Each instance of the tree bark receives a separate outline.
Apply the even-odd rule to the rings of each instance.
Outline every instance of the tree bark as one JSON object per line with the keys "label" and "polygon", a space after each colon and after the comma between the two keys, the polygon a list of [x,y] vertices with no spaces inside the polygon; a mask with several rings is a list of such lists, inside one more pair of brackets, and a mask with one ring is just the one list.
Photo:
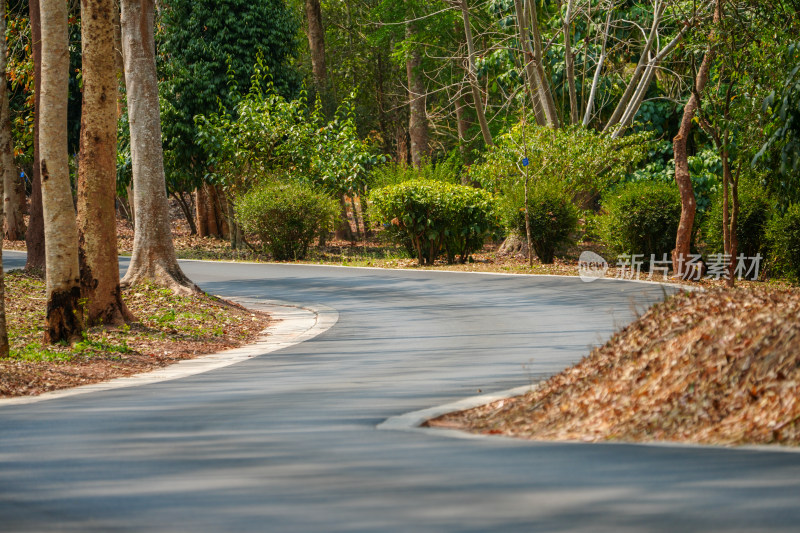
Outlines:
{"label": "tree bark", "polygon": [[[13,171],[16,175],[16,169],[13,163],[13,145],[11,135],[11,128],[9,99],[7,89],[7,84],[4,79],[0,86],[0,162],[4,176]],[[0,358],[9,357],[9,344],[6,324],[4,274],[2,263],[2,241],[0,241]],[[0,72],[5,73],[7,64],[6,49],[5,42],[0,47]],[[6,28],[5,15],[0,23],[1,34],[5,36]],[[5,184],[8,180],[4,179],[0,183],[0,195],[4,192]],[[0,219],[3,218],[4,205],[0,204]],[[6,2],[2,2],[3,14],[6,10]]]}
{"label": "tree bark", "polygon": [[[673,270],[676,276],[686,277],[694,273],[684,271],[684,265],[689,258],[693,228],[696,211],[696,202],[689,170],[687,145],[692,122],[699,106],[701,97],[707,83],[711,66],[715,56],[713,47],[714,31],[712,27],[707,50],[697,74],[692,93],[685,107],[679,131],[673,141],[673,146],[675,166],[675,179],[680,191],[681,201],[681,215],[676,240],[676,246],[672,254]],[[713,21],[714,27],[718,24],[720,17],[720,0],[717,0]]]}
{"label": "tree bark", "polygon": [[468,77],[472,92],[476,114],[486,146],[494,146],[493,140],[485,114],[481,92],[478,83],[475,64],[475,55],[474,44],[470,20],[469,8],[466,0],[461,0],[460,5],[464,26],[466,43],[468,50]]}
{"label": "tree bark", "polygon": [[197,232],[199,237],[209,237],[206,197],[203,185],[199,185],[195,191],[195,208]]}
{"label": "tree bark", "polygon": [[538,81],[539,93],[547,123],[550,127],[559,128],[559,121],[548,78],[542,64],[543,50],[542,37],[539,29],[539,25],[537,9],[535,1],[525,0],[524,5],[530,19],[531,28],[533,36],[532,51],[529,39],[526,43],[533,57],[533,64]]}
{"label": "tree bark", "polygon": [[40,130],[39,134],[41,155],[40,165],[45,238],[47,305],[44,341],[50,343],[79,339],[83,329],[79,282],[78,235],[68,168],[67,133],[67,111],[69,68],[67,11],[66,3],[60,0],[41,0],[42,61]]}
{"label": "tree bark", "polygon": [[308,26],[308,39],[309,43],[314,83],[318,93],[321,95],[325,93],[327,86],[327,76],[325,54],[325,34],[322,22],[321,6],[319,0],[305,0],[305,9]]}
{"label": "tree bark", "polygon": [[34,103],[34,133],[33,137],[34,155],[32,177],[32,190],[29,211],[29,226],[26,232],[26,245],[27,253],[25,271],[46,271],[44,223],[42,205],[42,198],[40,166],[40,144],[39,139],[41,104],[41,89],[42,84],[41,71],[42,51],[40,5],[38,0],[29,0],[29,12],[32,36],[32,52],[34,67],[35,98]]}
{"label": "tree bark", "polygon": [[122,282],[124,287],[149,280],[172,289],[175,293],[188,295],[199,292],[199,288],[186,277],[177,262],[171,234],[163,160],[155,55],[154,28],[154,0],[122,0],[121,21],[128,111],[130,126],[131,148],[135,201],[136,224],[133,249],[130,265]]}
{"label": "tree bark", "polygon": [[122,300],[119,277],[115,203],[116,189],[117,113],[118,84],[114,56],[114,0],[81,0],[81,26],[83,91],[80,142],[80,165],[78,175],[78,220],[81,272],[81,293],[85,303],[85,317],[87,325],[118,325],[134,319]]}
{"label": "tree bark", "polygon": [[535,59],[533,53],[527,44],[528,40],[528,27],[522,0],[515,0],[515,13],[517,21],[518,36],[521,48],[525,72],[528,84],[528,88],[533,108],[536,121],[539,126],[547,125],[547,120],[545,115],[541,98],[541,84],[535,66]]}
{"label": "tree bark", "polygon": [[[14,159],[11,118],[10,113],[8,89],[7,83],[0,83],[0,169],[2,173],[0,180],[2,180],[4,204],[3,209],[4,217],[0,217],[4,222],[4,234],[6,239],[13,240],[21,240],[24,235],[24,222],[22,216],[21,201],[21,183]],[[0,46],[0,61],[5,72],[7,62],[5,46]],[[3,18],[2,27],[5,28],[5,18]]]}
{"label": "tree bark", "polygon": [[[466,165],[467,159],[467,137],[468,125],[464,111],[464,97],[460,90],[456,96],[455,101],[455,109],[457,125],[458,141],[459,150],[463,161]],[[466,176],[462,176],[462,182],[466,180]]]}
{"label": "tree bark", "polygon": [[603,36],[603,42],[601,50],[601,54],[598,61],[593,78],[589,96],[586,104],[586,108],[582,123],[584,127],[588,126],[594,111],[594,104],[596,97],[598,84],[606,56],[608,39],[613,10],[609,8],[608,11]]}
{"label": "tree bark", "polygon": [[574,0],[568,0],[566,12],[562,27],[565,50],[565,66],[568,85],[571,124],[577,124],[579,121],[578,107],[576,91],[574,65],[574,57],[572,52],[571,33],[570,29]]}
{"label": "tree bark", "polygon": [[[422,62],[421,53],[415,45],[413,50],[409,53],[406,59],[406,66],[408,86],[409,110],[409,128],[411,159],[414,166],[419,167],[429,154],[429,137],[426,104],[426,90],[421,68]],[[406,36],[408,40],[413,40],[417,34],[413,23],[406,23]]]}

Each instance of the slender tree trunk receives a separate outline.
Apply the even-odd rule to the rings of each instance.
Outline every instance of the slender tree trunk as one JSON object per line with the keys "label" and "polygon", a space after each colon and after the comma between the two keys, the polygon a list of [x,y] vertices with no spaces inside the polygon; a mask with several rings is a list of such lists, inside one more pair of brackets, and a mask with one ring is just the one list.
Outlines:
{"label": "slender tree trunk", "polygon": [[460,4],[464,26],[466,43],[468,50],[468,77],[472,91],[473,98],[476,114],[486,146],[494,146],[493,138],[489,129],[484,109],[482,96],[478,82],[475,64],[475,55],[474,44],[470,20],[469,8],[466,0],[460,0]]}
{"label": "slender tree trunk", "polygon": [[568,0],[566,12],[562,27],[565,50],[565,65],[568,84],[570,108],[570,114],[571,124],[577,124],[579,120],[578,104],[577,100],[575,80],[574,57],[572,52],[571,31],[571,21],[574,4],[574,0]]}
{"label": "slender tree trunk", "polygon": [[336,232],[336,237],[339,239],[346,240],[353,242],[355,239],[347,212],[347,204],[344,193],[339,198],[341,211],[341,215],[339,228]]}
{"label": "slender tree trunk", "polygon": [[528,88],[537,124],[541,126],[547,125],[547,120],[545,115],[541,98],[541,85],[538,74],[535,68],[535,58],[532,51],[528,45],[528,27],[522,0],[515,0],[515,13],[517,22],[518,36],[521,48],[525,72],[528,84]]}
{"label": "slender tree trunk", "polygon": [[115,200],[116,182],[117,128],[117,79],[114,58],[114,0],[81,0],[81,32],[83,67],[83,87],[80,141],[80,164],[78,178],[78,222],[81,266],[81,293],[86,302],[85,315],[87,325],[117,325],[134,319],[122,300],[119,278]]}
{"label": "slender tree trunk", "polygon": [[598,61],[593,78],[590,93],[586,104],[586,108],[582,123],[584,127],[588,126],[594,111],[594,104],[596,97],[598,84],[606,57],[607,47],[610,25],[612,18],[613,9],[609,7],[603,34],[603,43],[601,49],[601,54]]}
{"label": "slender tree trunk", "polygon": [[205,194],[203,185],[199,185],[195,191],[195,207],[197,232],[198,236],[203,237],[209,236],[208,220]]}
{"label": "slender tree trunk", "polygon": [[177,262],[171,233],[164,170],[155,57],[154,26],[154,0],[122,0],[121,22],[131,140],[131,154],[135,192],[136,227],[131,261],[122,285],[130,285],[149,280],[170,288],[178,294],[192,294],[200,291],[184,274]]}
{"label": "slender tree trunk", "polygon": [[[16,175],[16,169],[13,162],[13,145],[12,141],[9,100],[6,79],[0,85],[0,162],[4,176],[13,171]],[[9,344],[6,324],[4,274],[2,263],[2,242],[0,239],[0,358],[9,357]],[[0,72],[6,73],[7,62],[5,41],[0,48]],[[5,35],[6,27],[5,15],[0,22],[1,35]],[[0,194],[2,194],[8,179],[3,179],[0,183]],[[3,219],[3,205],[0,203],[0,219]],[[4,16],[6,11],[6,1],[2,5]]]}
{"label": "slender tree trunk", "polygon": [[47,306],[44,341],[49,343],[79,339],[83,328],[80,300],[78,245],[78,234],[68,168],[67,135],[67,111],[69,68],[67,11],[66,3],[60,0],[41,0],[42,64],[40,130],[39,134],[41,155],[40,166],[42,186],[42,201],[45,235]]}
{"label": "slender tree trunk", "polygon": [[[699,107],[701,97],[707,83],[711,66],[715,55],[712,43],[714,39],[714,29],[712,29],[707,50],[697,74],[693,91],[685,107],[679,131],[673,141],[673,146],[675,166],[675,179],[680,191],[681,201],[681,215],[676,240],[676,246],[672,257],[674,274],[682,278],[694,273],[684,271],[684,265],[689,258],[693,228],[696,211],[696,202],[688,164],[688,152],[687,147],[692,122]],[[720,17],[720,0],[717,0],[714,16],[714,27],[718,24]]]}
{"label": "slender tree trunk", "polygon": [[[542,63],[543,51],[542,37],[540,32],[536,2],[529,0],[525,0],[525,9],[528,14],[525,18],[529,17],[533,36],[533,49],[531,52],[533,56],[533,63],[538,81],[539,93],[547,123],[550,127],[559,128],[559,121],[548,78]],[[526,45],[530,48],[530,40],[526,40]]]}
{"label": "slender tree trunk", "polygon": [[187,202],[182,192],[178,193],[174,192],[172,195],[178,203],[180,207],[189,226],[191,235],[197,235],[197,227],[194,219],[193,212],[191,204],[191,194],[190,195],[190,201]]}
{"label": "slender tree trunk", "polygon": [[[421,52],[415,46],[406,59],[406,64],[409,100],[409,127],[411,158],[414,166],[419,167],[424,159],[429,155],[429,137],[426,104],[426,92],[424,78],[421,67],[422,63]],[[408,40],[413,40],[416,36],[414,23],[406,23],[406,36]]]}
{"label": "slender tree trunk", "polygon": [[[24,225],[20,200],[21,195],[21,183],[14,159],[11,121],[7,83],[0,83],[0,166],[3,189],[4,207],[3,211],[5,216],[0,218],[0,220],[4,220],[4,234],[7,239],[16,241],[22,239],[24,235]],[[0,49],[0,61],[5,72],[7,61],[5,44]],[[2,26],[5,32],[5,18],[3,17]],[[1,3],[5,7],[6,3]]]}
{"label": "slender tree trunk", "polygon": [[325,55],[325,34],[322,22],[321,6],[319,0],[305,0],[305,9],[308,26],[308,39],[309,43],[314,84],[318,93],[323,96],[326,91],[327,85],[327,75]]}
{"label": "slender tree trunk", "polygon": [[29,211],[29,226],[26,232],[26,245],[27,253],[25,271],[44,271],[46,267],[45,254],[45,246],[44,223],[42,208],[42,196],[40,166],[40,144],[39,139],[41,104],[41,92],[42,80],[41,76],[42,56],[41,26],[40,7],[39,0],[29,0],[29,10],[32,38],[32,53],[34,65],[35,98],[34,103],[34,132],[33,136],[34,156],[32,178],[32,190]]}
{"label": "slender tree trunk", "polygon": [[[727,284],[730,288],[735,286],[735,271],[737,263],[738,245],[738,218],[740,209],[738,188],[741,166],[740,161],[735,177],[730,176],[729,180],[732,186],[732,195],[733,205],[732,209],[729,233],[730,237],[730,252],[729,275]],[[727,170],[730,172],[730,165]],[[726,157],[728,156],[726,148]]]}
{"label": "slender tree trunk", "polygon": [[[457,127],[459,145],[459,149],[463,162],[467,163],[467,135],[468,125],[464,110],[465,105],[464,102],[464,97],[460,90],[456,96],[455,103],[455,108]],[[467,178],[462,177],[462,180]]]}

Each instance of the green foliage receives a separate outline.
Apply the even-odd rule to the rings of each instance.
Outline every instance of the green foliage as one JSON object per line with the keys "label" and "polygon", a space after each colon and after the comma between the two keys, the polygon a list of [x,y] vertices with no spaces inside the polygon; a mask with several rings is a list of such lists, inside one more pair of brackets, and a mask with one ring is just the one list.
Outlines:
{"label": "green foliage", "polygon": [[471,187],[438,181],[428,181],[416,180],[389,186],[374,191],[370,194],[372,219],[397,228],[396,236],[400,244],[409,244],[421,264],[432,264],[443,250],[446,254],[448,262],[465,262],[471,253],[481,248],[486,238],[498,230],[499,224],[499,211],[497,199],[489,192]]}
{"label": "green foliage", "polygon": [[157,42],[160,76],[164,80],[160,85],[162,104],[162,123],[166,169],[172,188],[190,187],[206,174],[205,154],[195,140],[196,130],[194,120],[195,115],[208,114],[221,107],[232,109],[245,91],[259,57],[270,70],[277,92],[287,97],[295,95],[299,87],[299,77],[292,64],[298,44],[299,20],[281,0],[167,0],[161,13]]}
{"label": "green foliage", "polygon": [[488,151],[482,162],[470,168],[470,178],[489,190],[504,191],[516,186],[523,177],[522,158],[527,156],[529,163],[527,169],[534,179],[544,178],[561,182],[572,191],[582,203],[591,204],[598,195],[621,180],[638,165],[646,155],[648,134],[636,134],[615,140],[610,137],[582,127],[566,127],[556,130],[544,127],[526,126],[519,124],[510,131],[497,139],[497,145]]}
{"label": "green foliage", "polygon": [[[559,182],[543,181],[530,188],[528,196],[528,209],[533,249],[541,262],[547,264],[553,263],[556,250],[561,246],[571,241],[571,236],[578,228],[579,211],[572,202],[569,192]],[[526,234],[524,190],[519,187],[505,197],[504,223],[508,229],[516,232],[525,239]]]}
{"label": "green foliage", "polygon": [[800,282],[800,204],[792,204],[782,216],[776,216],[768,223],[766,235],[770,254],[771,266],[778,275],[784,276],[795,282]]}
{"label": "green foliage", "polygon": [[252,81],[250,92],[230,110],[223,109],[218,113],[196,117],[198,133],[196,140],[208,155],[210,166],[214,169],[208,178],[239,193],[258,183],[264,177],[282,173],[315,185],[335,196],[365,190],[370,169],[384,158],[376,155],[370,143],[358,138],[350,100],[346,100],[338,109],[335,117],[329,121],[324,118],[319,100],[313,110],[309,108],[304,94],[297,100],[288,100],[278,94],[263,64],[258,62]]}
{"label": "green foliage", "polygon": [[[764,253],[764,238],[772,207],[772,200],[757,184],[742,182],[739,187],[739,213],[737,219],[737,229],[736,233],[738,241],[737,252],[748,257],[754,257],[758,252]],[[722,253],[724,248],[722,223],[723,215],[723,199],[721,191],[715,198],[711,210],[702,227],[704,239],[711,253]],[[732,213],[733,204],[732,197],[729,201],[729,213]]]}
{"label": "green foliage", "polygon": [[604,213],[599,219],[599,232],[605,243],[611,247],[614,252],[622,254],[643,254],[646,263],[653,253],[659,261],[664,253],[669,253],[674,248],[681,208],[679,192],[675,184],[657,182],[641,181],[622,185],[604,196],[602,205]]}
{"label": "green foliage", "polygon": [[[711,207],[715,196],[720,189],[722,180],[722,161],[717,151],[712,149],[706,149],[696,155],[688,157],[689,169],[697,206],[697,218],[702,221]],[[674,183],[674,162],[671,144],[666,141],[658,144],[655,154],[661,155],[668,153],[670,157],[669,161],[664,161],[662,157],[658,157],[642,168],[636,170],[626,177],[626,182],[647,182]]]}
{"label": "green foliage", "polygon": [[404,164],[390,163],[376,167],[371,174],[369,181],[370,188],[375,189],[414,180],[429,181],[436,181],[456,184],[461,183],[463,168],[459,157],[453,152],[448,158],[437,162],[426,161],[419,167]]}
{"label": "green foliage", "polygon": [[236,215],[244,231],[257,235],[265,251],[269,251],[275,260],[295,260],[304,258],[312,241],[332,230],[334,221],[339,212],[338,203],[325,194],[307,185],[292,181],[277,181],[259,187],[238,198],[235,203]]}

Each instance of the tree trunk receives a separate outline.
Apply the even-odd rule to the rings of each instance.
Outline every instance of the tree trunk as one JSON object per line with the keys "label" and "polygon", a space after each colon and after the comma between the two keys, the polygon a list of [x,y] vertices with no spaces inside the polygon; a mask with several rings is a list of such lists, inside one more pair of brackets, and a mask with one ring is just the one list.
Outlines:
{"label": "tree trunk", "polygon": [[193,211],[191,204],[191,193],[190,196],[190,201],[187,202],[182,192],[173,192],[172,195],[178,203],[190,228],[190,235],[197,235],[197,227],[194,220]]}
{"label": "tree trunk", "polygon": [[[0,163],[2,167],[3,174],[7,175],[10,171],[16,173],[16,169],[13,163],[13,145],[11,135],[11,128],[9,99],[7,89],[7,84],[4,79],[0,86]],[[9,356],[9,344],[6,324],[4,274],[2,263],[2,241],[0,241],[0,358],[5,358]],[[7,64],[6,49],[5,42],[0,48],[0,72],[5,73]],[[0,194],[4,193],[5,184],[9,180],[3,179],[0,183]],[[5,15],[0,24],[4,36],[6,29]],[[4,205],[0,204],[0,219],[3,218]],[[2,2],[3,12],[5,14],[6,2]]]}
{"label": "tree trunk", "polygon": [[347,212],[347,204],[344,193],[339,198],[340,203],[341,215],[339,227],[335,233],[336,238],[342,240],[347,240],[353,243],[355,239]]}
{"label": "tree trunk", "polygon": [[185,275],[177,263],[171,232],[164,171],[155,56],[154,27],[154,0],[122,0],[121,24],[131,142],[131,155],[134,183],[136,224],[132,257],[122,285],[131,285],[149,280],[172,289],[176,293],[188,295],[200,291]]}
{"label": "tree trunk", "polygon": [[27,253],[25,271],[42,271],[46,270],[44,223],[42,208],[42,199],[40,165],[40,146],[39,139],[41,104],[41,93],[39,89],[42,85],[41,70],[42,51],[40,7],[39,0],[29,0],[29,10],[32,38],[32,53],[34,65],[34,80],[35,88],[34,111],[34,132],[33,136],[34,154],[32,177],[32,188],[29,211],[29,225],[26,232],[26,245]]}
{"label": "tree trunk", "polygon": [[466,40],[468,51],[468,76],[470,85],[472,90],[473,100],[477,117],[486,146],[494,146],[493,140],[485,114],[481,92],[478,83],[475,64],[475,52],[468,5],[466,0],[461,0],[460,4],[464,26]]}
{"label": "tree trunk", "polygon": [[575,124],[579,123],[578,107],[576,91],[574,65],[574,58],[571,45],[571,22],[574,0],[568,0],[567,8],[563,24],[563,34],[565,50],[565,66],[569,92],[570,114],[571,124]]}
{"label": "tree trunk", "polygon": [[[711,65],[714,59],[714,50],[712,45],[714,38],[714,30],[712,29],[707,50],[696,77],[694,89],[685,107],[679,131],[673,141],[675,168],[675,179],[680,191],[681,201],[681,215],[676,240],[676,246],[672,256],[673,270],[676,276],[685,277],[695,274],[684,270],[684,264],[689,258],[696,208],[696,202],[688,164],[688,154],[687,145],[693,119],[699,106],[701,97],[708,80]],[[717,0],[714,17],[714,26],[719,22],[720,12],[720,0]]]}
{"label": "tree trunk", "polygon": [[[732,198],[733,202],[729,232],[730,238],[730,256],[728,286],[735,287],[735,271],[737,262],[738,246],[738,238],[737,234],[738,226],[738,219],[740,207],[739,200],[738,188],[741,166],[740,161],[735,177],[729,177],[732,187]],[[726,147],[726,157],[728,156]],[[728,165],[728,170],[730,173],[730,168]]]}
{"label": "tree trunk", "polygon": [[[21,183],[14,159],[12,133],[8,89],[8,83],[0,83],[0,167],[4,201],[3,212],[5,216],[0,218],[4,220],[4,234],[6,239],[16,241],[22,239],[24,234],[24,226],[20,201],[21,193]],[[0,46],[0,61],[5,72],[7,60],[5,46]],[[5,28],[5,18],[3,18],[2,27]],[[3,7],[7,3],[3,2]]]}
{"label": "tree trunk", "polygon": [[[543,51],[542,37],[539,28],[539,24],[536,3],[529,0],[525,0],[525,9],[529,13],[533,38],[533,64],[538,83],[539,93],[547,123],[550,127],[559,128],[559,121],[548,78],[542,63]],[[530,49],[530,40],[526,40],[526,44]]]}
{"label": "tree trunk", "polygon": [[79,339],[83,328],[81,315],[79,278],[78,235],[68,167],[67,132],[67,111],[69,68],[67,11],[66,3],[60,0],[41,0],[42,64],[40,130],[39,134],[41,155],[40,163],[45,240],[47,301],[46,322],[44,341],[50,343]]}
{"label": "tree trunk", "polygon": [[[455,111],[456,115],[459,150],[464,164],[467,164],[467,137],[468,125],[464,111],[464,97],[460,90],[456,96],[455,105]],[[465,176],[462,176],[462,181],[466,179]]]}
{"label": "tree trunk", "polygon": [[14,241],[19,241],[24,240],[26,231],[23,215],[26,201],[23,183],[21,179],[20,174],[14,166],[12,161],[12,166],[5,172],[4,183],[4,234],[6,239]]}
{"label": "tree trunk", "polygon": [[318,94],[323,95],[327,87],[327,76],[325,56],[325,34],[322,22],[321,6],[319,0],[305,0],[305,9],[308,26],[308,39],[309,43],[314,83],[317,90]]}
{"label": "tree trunk", "polygon": [[585,112],[582,123],[584,127],[588,126],[594,111],[594,104],[596,97],[598,84],[606,56],[608,37],[613,10],[609,8],[603,33],[603,43],[601,49],[601,54],[598,61],[593,78],[589,96],[586,105]]}
{"label": "tree trunk", "polygon": [[[419,167],[429,154],[429,138],[426,105],[426,91],[421,66],[422,62],[421,53],[415,46],[406,59],[409,105],[409,128],[411,159],[414,166]],[[406,38],[412,40],[416,35],[413,23],[406,23]]]}
{"label": "tree trunk", "polygon": [[195,189],[195,208],[197,232],[198,236],[203,237],[208,237],[209,233],[207,209],[207,202],[203,184]]}
{"label": "tree trunk", "polygon": [[528,84],[528,88],[536,120],[538,125],[543,126],[547,124],[547,120],[545,115],[541,98],[541,91],[540,82],[537,71],[535,69],[535,59],[533,53],[526,44],[528,41],[528,27],[522,0],[515,0],[515,13],[517,21],[518,36],[520,43],[526,77]]}
{"label": "tree trunk", "polygon": [[117,80],[114,56],[114,33],[113,0],[81,0],[81,33],[83,68],[83,86],[80,143],[80,164],[78,176],[78,222],[81,266],[81,297],[86,300],[85,317],[87,325],[118,325],[134,319],[122,300],[119,279],[115,200],[116,187],[117,125]]}

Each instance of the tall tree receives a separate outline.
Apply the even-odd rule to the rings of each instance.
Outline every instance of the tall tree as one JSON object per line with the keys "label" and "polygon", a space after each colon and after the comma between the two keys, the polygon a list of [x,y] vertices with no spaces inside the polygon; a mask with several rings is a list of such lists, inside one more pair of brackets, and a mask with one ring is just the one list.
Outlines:
{"label": "tall tree", "polygon": [[426,91],[424,77],[422,70],[422,57],[416,37],[417,33],[415,22],[409,21],[406,25],[406,38],[411,44],[412,48],[408,53],[406,60],[409,106],[409,129],[411,157],[413,165],[419,167],[424,159],[429,155],[429,142],[428,121],[426,103]]}
{"label": "tall tree", "polygon": [[32,38],[32,49],[34,69],[35,101],[34,105],[33,162],[33,171],[32,188],[29,212],[29,223],[26,234],[26,245],[27,253],[25,270],[45,270],[45,246],[44,223],[42,208],[42,196],[40,166],[40,141],[39,137],[40,127],[42,72],[42,47],[40,5],[39,0],[29,0],[29,10]]}
{"label": "tall tree", "polygon": [[676,240],[676,246],[673,252],[673,270],[677,276],[691,276],[696,273],[687,271],[684,267],[689,258],[696,208],[696,200],[689,170],[687,146],[692,124],[708,80],[711,67],[715,54],[714,44],[715,34],[715,27],[719,23],[721,10],[720,0],[716,0],[712,27],[709,37],[706,51],[697,73],[691,95],[684,109],[683,115],[678,133],[673,140],[673,144],[675,171],[675,180],[679,188],[681,199],[681,215]]}
{"label": "tall tree", "polygon": [[81,20],[83,98],[80,139],[80,159],[78,182],[78,217],[82,296],[86,300],[85,317],[88,325],[101,324],[119,324],[133,318],[121,298],[115,216],[117,136],[117,83],[114,46],[114,0],[81,0]]}
{"label": "tall tree", "polygon": [[131,155],[134,185],[136,220],[132,258],[122,283],[128,285],[150,280],[167,287],[180,294],[190,294],[199,290],[184,274],[177,262],[171,233],[164,168],[155,55],[154,26],[154,0],[121,0],[121,19],[124,62],[131,144]]}
{"label": "tall tree", "polygon": [[308,29],[308,37],[311,59],[314,83],[318,94],[324,94],[327,88],[327,74],[325,54],[325,33],[322,21],[321,5],[319,0],[305,0],[305,7]]}
{"label": "tall tree", "polygon": [[[13,161],[13,145],[11,135],[10,111],[7,85],[5,78],[7,59],[5,41],[0,48],[0,72],[2,72],[3,78],[0,84],[0,166],[4,175],[14,168]],[[2,244],[0,240],[0,358],[7,357],[9,353],[9,347],[8,336],[6,327],[4,274],[2,263]],[[2,4],[2,13],[0,26],[1,34],[5,37],[6,29],[6,4],[5,0]],[[3,193],[5,178],[0,183],[0,193]],[[3,207],[0,203],[0,220],[3,216]]]}
{"label": "tall tree", "polygon": [[79,282],[78,235],[68,168],[67,127],[67,111],[69,68],[67,13],[66,3],[61,0],[41,0],[41,18],[42,52],[40,93],[41,101],[41,113],[39,121],[40,164],[45,241],[47,305],[44,341],[50,343],[73,340],[80,337],[83,328]]}
{"label": "tall tree", "polygon": [[460,7],[464,26],[466,43],[468,50],[468,76],[471,88],[477,117],[486,146],[494,146],[493,138],[488,126],[483,104],[483,97],[479,88],[475,62],[475,52],[469,8],[466,0],[460,0]]}

